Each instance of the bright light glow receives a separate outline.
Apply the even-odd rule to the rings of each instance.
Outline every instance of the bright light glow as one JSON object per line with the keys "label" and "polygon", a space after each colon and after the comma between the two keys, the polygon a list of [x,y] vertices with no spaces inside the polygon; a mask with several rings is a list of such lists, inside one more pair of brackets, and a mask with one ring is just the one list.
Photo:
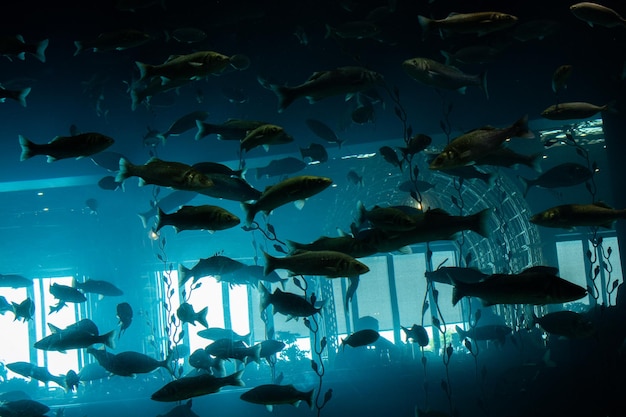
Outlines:
{"label": "bright light glow", "polygon": [[42,210],[45,212],[49,211],[49,208],[46,207]]}
{"label": "bright light glow", "polygon": [[358,154],[342,156],[341,159],[345,160],[346,159],[354,159],[352,158],[361,159],[365,159],[373,157],[377,154],[375,153],[368,153],[366,154]]}
{"label": "bright light glow", "polygon": [[152,240],[155,241],[159,239],[159,234],[152,229],[150,229],[148,233],[148,237]]}
{"label": "bright light glow", "polygon": [[[195,312],[202,309],[206,306],[210,306],[207,316],[207,321],[210,327],[224,327],[224,318],[222,294],[222,284],[218,282],[212,277],[204,277],[200,279],[201,286],[194,289],[190,294],[191,283],[188,283],[185,287],[188,295],[191,294],[187,302],[193,306]],[[206,347],[210,341],[197,335],[198,331],[205,329],[202,325],[196,323],[195,327],[190,325],[188,327],[188,332],[190,352],[194,352],[197,349]]]}
{"label": "bright light glow", "polygon": [[43,192],[39,192],[38,191],[37,196],[42,196],[45,194]]}
{"label": "bright light glow", "polygon": [[[29,352],[28,323],[20,321],[14,321],[14,316],[12,312],[7,312],[0,316],[0,327],[2,330],[2,339],[8,342],[0,343],[0,362],[5,363],[9,363],[21,361],[29,362]],[[9,303],[14,302],[18,304],[25,300],[27,296],[27,292],[25,288],[11,289],[13,288],[2,288],[2,294]],[[15,376],[20,377],[10,371],[10,377]]]}
{"label": "bright light glow", "polygon": [[237,285],[229,289],[230,316],[231,318],[232,330],[241,335],[247,335],[250,331],[250,327],[248,303],[248,295],[247,286]]}

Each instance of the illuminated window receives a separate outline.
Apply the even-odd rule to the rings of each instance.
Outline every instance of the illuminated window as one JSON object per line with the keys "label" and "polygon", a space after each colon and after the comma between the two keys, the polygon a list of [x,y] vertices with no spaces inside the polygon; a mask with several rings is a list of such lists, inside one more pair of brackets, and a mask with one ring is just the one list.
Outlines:
{"label": "illuminated window", "polygon": [[[15,316],[11,310],[0,316],[0,327],[3,333],[2,338],[5,341],[11,340],[11,343],[0,343],[0,362],[6,363],[19,362],[21,361],[26,362],[30,362],[29,324],[20,320],[14,320]],[[2,294],[9,303],[13,302],[19,304],[27,298],[27,290],[23,288],[14,289],[10,288],[2,288]],[[37,309],[34,314],[38,314]]]}
{"label": "illuminated window", "polygon": [[[587,288],[586,272],[585,267],[585,254],[583,250],[583,242],[580,240],[574,240],[568,241],[557,242],[556,245],[557,256],[558,260],[559,276],[566,280],[581,286]],[[576,302],[582,302],[589,305],[589,299],[586,297]]]}

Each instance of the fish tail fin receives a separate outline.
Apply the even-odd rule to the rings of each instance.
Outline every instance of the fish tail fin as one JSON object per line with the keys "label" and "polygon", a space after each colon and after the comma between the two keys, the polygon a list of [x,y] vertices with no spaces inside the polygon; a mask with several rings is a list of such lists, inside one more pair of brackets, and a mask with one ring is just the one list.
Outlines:
{"label": "fish tail fin", "polygon": [[166,215],[158,205],[157,207],[157,213],[156,218],[157,216],[157,222],[155,226],[154,231],[157,232],[165,225],[165,217],[167,217],[167,213]]}
{"label": "fish tail fin", "polygon": [[367,213],[367,211],[362,201],[360,200],[358,201],[357,202],[357,209],[358,213],[357,224],[361,224],[365,222]]}
{"label": "fish tail fin", "polygon": [[259,364],[261,363],[261,359],[260,355],[262,346],[260,343],[252,347],[252,355],[248,357],[248,364],[250,360],[251,360]]}
{"label": "fish tail fin", "polygon": [[122,157],[121,156],[119,163],[119,171],[116,176],[115,179],[116,182],[121,183],[126,179],[130,177],[131,175],[128,169],[132,167],[132,165],[126,158]]}
{"label": "fish tail fin", "polygon": [[149,214],[143,213],[139,213],[137,214],[141,221],[143,226],[143,228],[147,228],[147,225]]}
{"label": "fish tail fin", "polygon": [[484,92],[488,101],[489,98],[489,95],[487,85],[487,71],[484,71],[479,75],[480,79],[480,87]]}
{"label": "fish tail fin", "polygon": [[112,349],[115,349],[116,345],[115,339],[116,333],[117,333],[115,329],[101,336],[102,340],[102,344],[103,343],[108,347]]}
{"label": "fish tail fin", "polygon": [[196,120],[196,125],[198,130],[195,136],[195,141],[200,140],[209,135],[213,133],[214,133],[214,128],[213,130],[214,125],[204,122],[201,120]]}
{"label": "fish tail fin", "polygon": [[250,226],[253,222],[257,212],[256,205],[253,203],[245,203],[240,204],[246,215],[245,219],[246,223],[246,225]]}
{"label": "fish tail fin", "polygon": [[19,91],[15,98],[19,103],[22,107],[27,107],[26,98],[29,94],[31,91],[31,87],[27,87]]}
{"label": "fish tail fin", "polygon": [[46,59],[45,55],[45,51],[47,48],[49,43],[49,39],[45,39],[40,42],[36,45],[36,48],[34,54],[33,54],[40,62],[45,63]]}
{"label": "fish tail fin", "polygon": [[286,86],[274,85],[270,85],[270,89],[275,93],[279,101],[278,106],[278,112],[281,113],[290,105],[292,104],[297,97],[292,93],[292,89]]}
{"label": "fish tail fin", "polygon": [[333,31],[332,27],[328,24],[326,24],[325,27],[325,34],[324,39],[327,39],[332,36]]}
{"label": "fish tail fin", "polygon": [[313,409],[313,401],[314,389],[312,389],[304,394],[304,401],[306,402],[310,409]]}
{"label": "fish tail fin", "polygon": [[461,339],[465,339],[467,336],[467,334],[468,332],[462,329],[460,326],[456,325],[455,328],[458,335],[459,333],[459,335]]}
{"label": "fish tail fin", "polygon": [[269,306],[271,299],[270,300],[271,295],[268,289],[261,283],[259,286],[260,290],[260,310],[263,311]]}
{"label": "fish tail fin", "polygon": [[490,232],[488,228],[488,223],[489,217],[491,213],[491,208],[486,208],[477,213],[472,216],[472,225],[470,229],[475,232],[486,238],[489,237]]}
{"label": "fish tail fin", "polygon": [[183,265],[182,264],[178,266],[179,287],[183,287],[190,277],[191,269],[187,268]]}
{"label": "fish tail fin", "polygon": [[264,251],[262,251],[263,254],[265,259],[264,274],[264,276],[266,276],[276,269],[275,262],[276,258],[268,254]]}
{"label": "fish tail fin", "polygon": [[466,292],[466,285],[461,282],[455,280],[451,277],[450,277],[452,281],[454,286],[452,294],[452,302],[453,306],[457,306],[456,305],[461,299],[467,295]]}
{"label": "fish tail fin", "polygon": [[233,374],[226,377],[227,381],[227,384],[233,386],[245,387],[245,383],[244,382],[241,378],[244,371],[244,369],[241,369]]}
{"label": "fish tail fin", "polygon": [[57,376],[52,376],[52,381],[56,383],[58,385],[62,387],[65,391],[69,391],[68,387],[66,383],[66,379],[64,375],[61,375]]}
{"label": "fish tail fin", "polygon": [[208,306],[203,308],[203,309],[196,313],[196,321],[197,321],[206,328],[208,328],[207,316],[208,310]]}
{"label": "fish tail fin", "polygon": [[19,135],[19,142],[22,150],[21,154],[20,161],[23,161],[32,157],[36,155],[37,154],[34,150],[34,149],[36,145],[28,139],[22,135]]}
{"label": "fish tail fin", "polygon": [[538,173],[541,173],[542,171],[540,163],[542,159],[543,153],[539,152],[532,154],[529,157],[529,167],[531,168]]}
{"label": "fish tail fin", "polygon": [[139,70],[140,74],[140,76],[139,81],[146,80],[144,79],[149,78],[152,71],[152,65],[147,64],[137,61],[135,63]]}
{"label": "fish tail fin", "polygon": [[518,179],[522,182],[524,190],[523,193],[523,197],[525,198],[529,190],[531,185],[529,180],[521,176],[518,176]]}
{"label": "fish tail fin", "polygon": [[74,52],[74,56],[76,56],[81,52],[82,52],[84,48],[83,43],[84,42],[78,41],[74,41],[74,44],[76,48],[76,51]]}
{"label": "fish tail fin", "polygon": [[424,38],[429,31],[430,31],[432,19],[430,19],[424,16],[419,15],[418,18],[418,22],[422,30],[422,38]]}
{"label": "fish tail fin", "polygon": [[140,97],[139,94],[135,88],[131,88],[130,90],[131,102],[131,111],[135,111],[139,104],[143,101],[143,97]]}
{"label": "fish tail fin", "polygon": [[529,130],[528,121],[528,115],[525,115],[522,117],[513,124],[516,130],[515,136],[522,138],[532,139],[536,137],[533,132]]}

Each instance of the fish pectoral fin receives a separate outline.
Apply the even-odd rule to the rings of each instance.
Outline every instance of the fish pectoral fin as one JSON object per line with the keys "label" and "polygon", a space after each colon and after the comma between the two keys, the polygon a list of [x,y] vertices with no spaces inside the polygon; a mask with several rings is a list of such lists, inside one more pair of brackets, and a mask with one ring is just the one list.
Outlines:
{"label": "fish pectoral fin", "polygon": [[305,203],[305,200],[298,200],[294,201],[294,204],[297,209],[300,210],[304,207]]}
{"label": "fish pectoral fin", "polygon": [[274,411],[273,410],[273,405],[271,404],[266,404],[266,409],[270,412]]}

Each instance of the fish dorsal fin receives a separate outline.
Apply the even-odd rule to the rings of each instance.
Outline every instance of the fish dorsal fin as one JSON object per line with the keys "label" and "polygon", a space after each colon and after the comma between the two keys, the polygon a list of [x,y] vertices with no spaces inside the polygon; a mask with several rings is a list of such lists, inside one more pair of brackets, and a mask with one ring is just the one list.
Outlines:
{"label": "fish dorsal fin", "polygon": [[63,136],[57,136],[55,137],[49,142],[50,144],[55,142],[63,138]]}
{"label": "fish dorsal fin", "polygon": [[295,200],[294,203],[295,207],[299,209],[300,210],[304,207],[305,203],[305,200]]}
{"label": "fish dorsal fin", "polygon": [[614,208],[610,206],[606,203],[602,201],[599,201],[592,204],[595,205],[595,206],[607,209],[612,209]]}
{"label": "fish dorsal fin", "polygon": [[183,55],[171,55],[166,59],[165,63],[167,63],[173,60],[181,57]]}
{"label": "fish dorsal fin", "polygon": [[547,266],[543,266],[539,265],[540,266],[536,266],[530,267],[522,271],[520,274],[526,274],[531,273],[536,274],[543,273],[541,274],[557,275],[558,273],[558,268],[554,267]]}
{"label": "fish dorsal fin", "polygon": [[50,330],[53,334],[56,333],[58,333],[62,331],[59,327],[52,325],[54,324],[48,323],[48,326]]}

